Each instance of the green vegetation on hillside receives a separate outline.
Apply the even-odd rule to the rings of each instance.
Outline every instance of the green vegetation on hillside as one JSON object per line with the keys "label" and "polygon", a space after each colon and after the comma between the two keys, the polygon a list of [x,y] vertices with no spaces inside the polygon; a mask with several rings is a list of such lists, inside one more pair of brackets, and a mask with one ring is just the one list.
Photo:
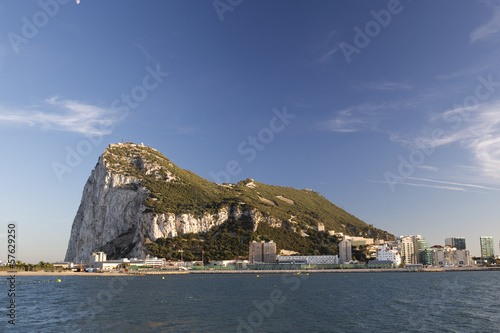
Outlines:
{"label": "green vegetation on hillside", "polygon": [[310,237],[302,237],[301,234],[287,228],[274,228],[265,223],[260,223],[255,233],[253,229],[253,223],[249,217],[243,216],[238,220],[231,218],[220,226],[214,227],[208,232],[201,234],[187,234],[169,238],[159,238],[147,248],[153,255],[171,260],[177,260],[181,259],[191,261],[200,261],[202,257],[202,250],[204,260],[246,259],[248,255],[249,243],[254,240],[274,241],[277,245],[277,252],[283,249],[295,251],[303,255],[333,255],[338,254],[338,238],[327,233],[310,230]]}
{"label": "green vegetation on hillside", "polygon": [[201,234],[195,234],[191,233],[170,238],[158,238],[153,244],[149,245],[148,249],[153,255],[166,258],[168,260],[177,260],[181,259],[189,261],[200,261],[202,258],[202,250],[204,261],[244,258],[248,257],[249,242],[257,239],[257,234],[252,231],[252,221],[245,217],[237,221],[233,218],[229,218],[228,221],[217,227],[212,228],[209,232]]}

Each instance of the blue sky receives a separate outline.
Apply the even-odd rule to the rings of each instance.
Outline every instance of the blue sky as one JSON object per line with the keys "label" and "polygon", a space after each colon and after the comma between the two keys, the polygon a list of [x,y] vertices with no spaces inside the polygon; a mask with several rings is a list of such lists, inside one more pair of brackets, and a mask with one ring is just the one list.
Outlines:
{"label": "blue sky", "polygon": [[4,2],[0,3],[0,136],[3,142],[1,220],[18,222],[19,258],[26,262],[62,260],[85,182],[107,144],[130,140],[156,148],[180,166],[211,180],[227,171],[228,162],[231,183],[249,177],[268,184],[314,189],[336,204],[369,223],[398,235],[421,234],[433,244],[444,244],[445,237],[464,236],[473,255],[479,255],[479,235],[489,235],[499,242],[500,192],[500,1],[491,1],[313,1],[93,1],[48,0],[30,3]]}

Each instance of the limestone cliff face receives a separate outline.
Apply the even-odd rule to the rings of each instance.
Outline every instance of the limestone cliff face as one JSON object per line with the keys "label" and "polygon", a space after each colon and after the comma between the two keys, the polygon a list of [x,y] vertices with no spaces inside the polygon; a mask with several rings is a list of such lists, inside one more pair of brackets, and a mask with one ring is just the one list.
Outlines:
{"label": "limestone cliff face", "polygon": [[[91,253],[97,251],[105,251],[110,259],[129,257],[145,258],[146,250],[144,245],[147,239],[154,241],[161,237],[174,237],[180,234],[208,232],[212,227],[222,224],[230,217],[238,219],[243,215],[250,216],[256,229],[258,224],[264,221],[274,226],[281,226],[281,222],[273,218],[265,217],[256,210],[243,210],[239,207],[229,206],[221,208],[216,214],[205,213],[201,215],[189,214],[177,214],[171,213],[157,214],[147,209],[143,202],[150,196],[149,190],[144,187],[140,179],[116,171],[111,162],[107,161],[103,155],[99,159],[84,188],[80,205],[73,223],[65,260],[77,263],[88,261]],[[159,166],[130,158],[127,162],[137,164],[147,174],[151,174],[158,178],[162,177],[159,173],[155,176]],[[171,172],[162,179],[167,182],[176,178]]]}

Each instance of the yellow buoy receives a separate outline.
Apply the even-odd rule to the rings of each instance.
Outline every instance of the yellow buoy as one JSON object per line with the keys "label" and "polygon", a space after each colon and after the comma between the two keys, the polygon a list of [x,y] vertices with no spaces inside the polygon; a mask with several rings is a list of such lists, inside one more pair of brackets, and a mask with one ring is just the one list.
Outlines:
{"label": "yellow buoy", "polygon": [[60,278],[59,280],[58,278],[57,282],[61,282]]}
{"label": "yellow buoy", "polygon": [[256,277],[259,277],[259,275],[256,275]]}
{"label": "yellow buoy", "polygon": [[161,278],[164,279],[164,277]]}

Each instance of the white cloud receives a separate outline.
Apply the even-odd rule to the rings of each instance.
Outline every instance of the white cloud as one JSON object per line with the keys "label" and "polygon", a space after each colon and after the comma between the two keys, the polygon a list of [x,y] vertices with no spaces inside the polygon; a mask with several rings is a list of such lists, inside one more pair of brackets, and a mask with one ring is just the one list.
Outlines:
{"label": "white cloud", "polygon": [[484,40],[488,40],[495,36],[500,30],[500,7],[495,7],[493,12],[493,16],[491,20],[486,24],[475,29],[470,35],[470,42],[472,43]]}
{"label": "white cloud", "polygon": [[62,100],[57,97],[53,97],[45,100],[45,104],[42,111],[33,107],[15,108],[0,106],[0,124],[10,125],[33,126],[39,126],[45,130],[54,130],[93,135],[103,135],[111,133],[109,127],[122,119],[122,115],[118,111],[87,104],[72,100]]}

